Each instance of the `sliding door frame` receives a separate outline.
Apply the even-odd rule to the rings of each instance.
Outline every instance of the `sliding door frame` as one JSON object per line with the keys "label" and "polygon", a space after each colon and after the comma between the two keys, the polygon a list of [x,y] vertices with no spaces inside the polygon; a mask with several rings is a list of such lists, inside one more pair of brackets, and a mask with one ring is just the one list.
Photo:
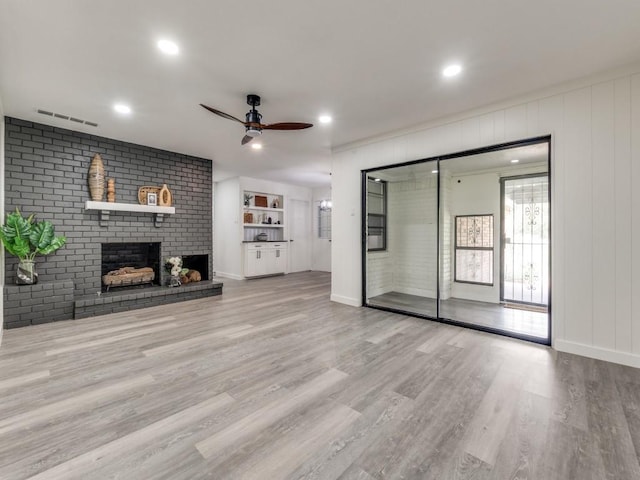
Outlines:
{"label": "sliding door frame", "polygon": [[[552,177],[551,162],[552,140],[551,134],[527,139],[509,142],[437,156],[430,157],[371,168],[361,170],[361,253],[362,305],[366,307],[435,321],[446,324],[454,325],[546,345],[551,345],[552,337],[552,230],[553,219],[552,198]],[[547,338],[536,337],[500,329],[445,318],[440,315],[440,260],[441,222],[440,183],[441,162],[451,159],[520,147],[538,144],[547,143],[547,172],[549,184],[549,276],[548,309],[547,317],[548,323],[548,334]],[[367,179],[372,173],[400,167],[421,164],[428,162],[436,162],[438,171],[437,176],[437,217],[436,234],[437,242],[436,253],[437,257],[436,268],[436,297],[437,313],[436,317],[407,311],[401,309],[368,304],[367,298]],[[502,263],[502,251],[500,254]]]}

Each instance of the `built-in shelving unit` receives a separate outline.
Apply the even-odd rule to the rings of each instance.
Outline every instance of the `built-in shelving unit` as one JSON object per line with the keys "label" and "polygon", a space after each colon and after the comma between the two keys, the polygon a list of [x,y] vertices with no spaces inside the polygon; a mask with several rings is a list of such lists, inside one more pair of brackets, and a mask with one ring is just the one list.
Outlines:
{"label": "built-in shelving unit", "polygon": [[170,215],[175,214],[175,207],[157,206],[142,205],[138,204],[117,203],[94,201],[85,201],[85,210],[92,211],[100,211],[100,226],[107,226],[110,214],[113,211],[137,213],[150,213],[154,215],[154,224],[157,228],[162,223],[165,215]]}
{"label": "built-in shelving unit", "polygon": [[241,222],[243,226],[243,241],[253,241],[257,239],[258,235],[266,235],[266,239],[270,241],[283,241],[284,223],[285,218],[284,199],[281,195],[244,190],[243,195],[243,205]]}

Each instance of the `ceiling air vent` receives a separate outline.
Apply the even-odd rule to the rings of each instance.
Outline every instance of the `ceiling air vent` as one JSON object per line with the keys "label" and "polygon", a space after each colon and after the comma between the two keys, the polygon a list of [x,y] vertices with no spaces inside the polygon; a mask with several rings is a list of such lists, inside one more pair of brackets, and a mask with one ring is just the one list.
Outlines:
{"label": "ceiling air vent", "polygon": [[94,127],[98,127],[97,123],[93,122],[62,114],[52,112],[40,109],[38,109],[37,112],[44,115],[74,122],[79,124],[83,124]]}

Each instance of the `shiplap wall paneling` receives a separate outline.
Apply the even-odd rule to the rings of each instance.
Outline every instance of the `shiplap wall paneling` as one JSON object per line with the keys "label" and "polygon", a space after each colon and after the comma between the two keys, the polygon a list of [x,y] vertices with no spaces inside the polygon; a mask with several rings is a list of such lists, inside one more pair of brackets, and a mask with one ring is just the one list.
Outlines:
{"label": "shiplap wall paneling", "polygon": [[632,353],[632,265],[630,260],[632,256],[632,239],[631,212],[632,204],[631,151],[631,83],[630,78],[626,77],[615,81],[614,100],[615,104],[614,113],[614,129],[615,135],[613,168],[614,172],[614,183],[615,209],[613,213],[615,220],[614,240],[615,268],[615,303],[614,310],[616,322],[615,336],[615,349],[622,352]]}
{"label": "shiplap wall paneling", "polygon": [[559,187],[564,189],[564,205],[565,247],[563,252],[556,252],[563,256],[565,271],[565,332],[568,340],[587,345],[593,345],[593,314],[591,300],[593,296],[592,277],[593,273],[592,224],[592,187],[591,144],[589,140],[591,135],[591,88],[584,88],[565,95],[564,144],[565,179]]}
{"label": "shiplap wall paneling", "polygon": [[593,85],[592,92],[591,140],[592,150],[592,202],[593,273],[592,282],[593,300],[593,338],[595,346],[612,350],[615,349],[616,314],[615,307],[615,251],[612,247],[615,243],[615,212],[615,174],[614,170],[615,140],[614,124],[615,120],[614,81]]}
{"label": "shiplap wall paneling", "polygon": [[522,139],[527,137],[528,128],[527,127],[527,104],[515,106],[505,110],[505,141],[512,141]]}
{"label": "shiplap wall paneling", "polygon": [[551,246],[552,252],[552,271],[551,278],[552,286],[551,311],[552,329],[553,333],[552,338],[565,338],[564,324],[565,312],[565,296],[564,288],[565,274],[563,257],[556,252],[564,252],[564,226],[562,205],[564,205],[564,165],[562,152],[563,138],[562,132],[564,112],[564,98],[561,94],[540,100],[539,105],[539,127],[542,132],[552,135],[551,142],[551,188],[552,242]]}
{"label": "shiplap wall paneling", "polygon": [[640,270],[640,254],[638,250],[640,246],[640,75],[634,75],[631,80],[632,84],[631,119],[631,169],[632,191],[631,211],[632,221],[632,248],[631,262],[633,275],[632,280],[632,350],[634,354],[640,355],[640,278],[638,274]]}

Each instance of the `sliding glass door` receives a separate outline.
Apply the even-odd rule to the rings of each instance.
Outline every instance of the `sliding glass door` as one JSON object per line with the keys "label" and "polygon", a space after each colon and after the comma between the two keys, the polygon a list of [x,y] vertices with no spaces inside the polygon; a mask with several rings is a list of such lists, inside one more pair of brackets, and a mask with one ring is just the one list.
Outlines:
{"label": "sliding glass door", "polygon": [[550,318],[548,313],[550,276],[549,259],[549,137],[365,171],[363,171],[363,303],[368,306],[396,311],[545,343],[550,343]]}

